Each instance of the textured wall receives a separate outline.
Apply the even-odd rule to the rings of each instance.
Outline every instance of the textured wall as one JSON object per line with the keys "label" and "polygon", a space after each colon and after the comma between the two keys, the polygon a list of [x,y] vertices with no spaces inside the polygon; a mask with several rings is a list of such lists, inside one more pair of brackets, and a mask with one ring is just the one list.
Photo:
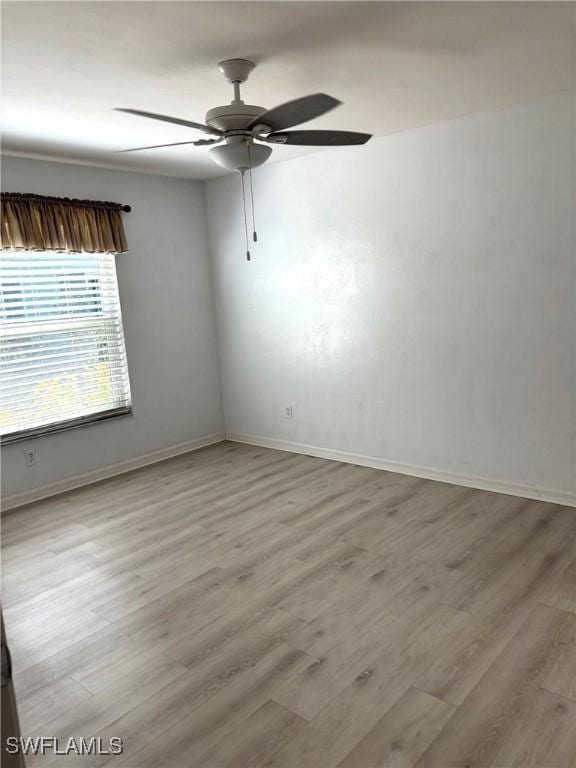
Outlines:
{"label": "textured wall", "polygon": [[[227,431],[333,449],[470,477],[477,477],[568,493],[574,492],[575,305],[574,260],[574,93],[565,92],[512,107],[473,115],[379,139],[360,149],[328,151],[258,169],[254,174],[259,238],[250,264],[245,261],[239,178],[228,177],[207,183],[207,209],[217,308]],[[294,419],[284,419],[284,407],[293,405]]]}

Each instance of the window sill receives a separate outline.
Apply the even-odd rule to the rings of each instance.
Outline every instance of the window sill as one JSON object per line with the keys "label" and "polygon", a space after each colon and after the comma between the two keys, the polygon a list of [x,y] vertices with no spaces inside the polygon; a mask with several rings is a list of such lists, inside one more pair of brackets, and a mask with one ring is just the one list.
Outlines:
{"label": "window sill", "polygon": [[46,436],[57,433],[81,428],[121,417],[132,415],[132,407],[131,406],[106,411],[62,422],[4,435],[0,439],[0,444],[2,446]]}

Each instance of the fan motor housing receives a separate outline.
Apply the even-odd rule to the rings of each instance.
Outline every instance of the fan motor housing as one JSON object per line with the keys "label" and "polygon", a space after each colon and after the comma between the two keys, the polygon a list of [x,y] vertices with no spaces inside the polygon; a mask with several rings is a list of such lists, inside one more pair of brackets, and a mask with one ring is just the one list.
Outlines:
{"label": "fan motor housing", "polygon": [[267,111],[263,107],[241,103],[233,103],[227,105],[216,107],[208,111],[205,118],[206,125],[221,131],[235,130],[247,128],[254,119]]}

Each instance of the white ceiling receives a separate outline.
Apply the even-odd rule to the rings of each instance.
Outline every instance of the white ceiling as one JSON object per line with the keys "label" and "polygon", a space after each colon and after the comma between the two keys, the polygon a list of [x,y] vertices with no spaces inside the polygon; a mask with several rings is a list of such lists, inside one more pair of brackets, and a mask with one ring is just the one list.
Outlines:
{"label": "white ceiling", "polygon": [[[199,134],[184,128],[112,112],[114,106],[132,107],[202,121],[207,109],[231,100],[231,88],[218,72],[217,61],[227,57],[252,58],[258,65],[242,92],[246,102],[267,107],[318,90],[343,100],[345,105],[306,126],[368,131],[378,136],[574,87],[574,2],[2,2],[4,151],[191,178],[208,178],[224,172],[208,159],[206,148],[169,148],[125,155],[113,151],[128,147],[201,138]],[[275,148],[272,160],[286,159],[310,150]]]}

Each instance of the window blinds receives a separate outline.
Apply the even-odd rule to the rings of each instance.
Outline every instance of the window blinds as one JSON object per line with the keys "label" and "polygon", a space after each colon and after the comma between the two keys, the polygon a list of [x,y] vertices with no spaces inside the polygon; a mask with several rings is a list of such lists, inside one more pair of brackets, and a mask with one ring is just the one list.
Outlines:
{"label": "window blinds", "polygon": [[24,251],[2,251],[0,255],[0,319],[2,330],[0,345],[0,432],[5,442],[74,426],[130,411],[131,399],[116,276],[114,255],[109,253],[83,253]]}

